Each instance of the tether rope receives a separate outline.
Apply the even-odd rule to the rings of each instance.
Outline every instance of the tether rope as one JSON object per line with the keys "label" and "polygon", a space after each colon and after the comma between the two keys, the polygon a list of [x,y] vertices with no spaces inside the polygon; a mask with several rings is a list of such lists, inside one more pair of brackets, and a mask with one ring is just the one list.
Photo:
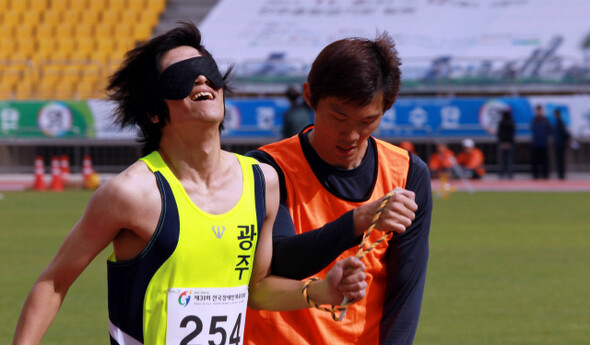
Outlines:
{"label": "tether rope", "polygon": [[[387,238],[391,234],[387,232],[384,234],[376,241],[365,249],[364,248],[367,241],[382,213],[388,201],[396,192],[391,191],[387,194],[386,194],[373,218],[372,222],[368,228],[363,234],[363,238],[357,251],[355,257],[361,259],[370,251]],[[316,278],[309,278],[304,285],[302,292],[305,299],[306,299],[307,303],[316,308],[325,311],[330,312],[334,321],[342,321],[345,317],[348,306],[352,304],[345,296],[342,303],[340,306],[333,306],[330,308],[319,305],[310,300],[307,294],[307,288],[312,281],[319,280]],[[335,315],[340,310],[340,316]]]}

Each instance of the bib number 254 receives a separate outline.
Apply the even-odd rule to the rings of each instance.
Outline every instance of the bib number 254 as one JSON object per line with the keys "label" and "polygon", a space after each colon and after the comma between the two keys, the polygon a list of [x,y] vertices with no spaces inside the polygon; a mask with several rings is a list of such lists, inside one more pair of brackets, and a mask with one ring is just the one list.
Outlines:
{"label": "bib number 254", "polygon": [[[240,332],[242,313],[239,313],[236,320],[232,323],[227,320],[228,316],[211,316],[210,322],[204,321],[209,324],[208,333],[203,333],[205,327],[202,319],[195,315],[189,315],[183,318],[180,323],[180,328],[185,329],[189,333],[183,337],[178,345],[189,345],[200,344],[192,341],[198,338],[201,340],[208,340],[208,345],[231,345],[235,344],[238,345],[242,344],[241,339]],[[228,339],[228,332],[231,327],[231,331]]]}

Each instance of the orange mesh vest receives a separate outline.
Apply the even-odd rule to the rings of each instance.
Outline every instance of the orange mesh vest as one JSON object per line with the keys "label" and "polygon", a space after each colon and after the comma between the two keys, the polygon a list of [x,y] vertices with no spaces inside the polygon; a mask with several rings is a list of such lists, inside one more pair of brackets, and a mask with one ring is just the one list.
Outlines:
{"label": "orange mesh vest", "polygon": [[[250,345],[307,344],[319,345],[324,344],[379,344],[379,329],[386,285],[386,269],[385,254],[389,244],[385,240],[361,259],[367,267],[367,298],[349,307],[346,317],[341,323],[332,320],[330,313],[312,308],[303,310],[284,312],[254,311],[249,308],[246,320],[245,343]],[[260,149],[270,154],[276,161],[284,173],[287,192],[286,202],[298,233],[316,229],[336,219],[346,212],[363,204],[344,200],[335,196],[325,189],[316,177],[304,156],[298,135],[279,142],[264,146]],[[368,202],[377,200],[396,187],[405,187],[409,166],[409,156],[407,151],[376,139],[378,174],[375,186]],[[339,256],[339,260],[355,255],[358,245],[344,252]],[[369,239],[369,244],[375,242],[383,233],[375,230]],[[323,278],[332,266],[332,264],[315,276]]]}

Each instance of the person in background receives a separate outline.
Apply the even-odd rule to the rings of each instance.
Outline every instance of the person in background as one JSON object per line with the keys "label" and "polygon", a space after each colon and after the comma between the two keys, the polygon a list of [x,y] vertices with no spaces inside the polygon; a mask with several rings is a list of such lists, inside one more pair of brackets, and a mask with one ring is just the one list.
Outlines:
{"label": "person in background", "polygon": [[551,124],[544,114],[543,108],[540,104],[535,107],[535,115],[531,123],[531,132],[532,136],[531,141],[531,170],[533,179],[549,179],[549,151],[548,153],[549,140],[552,130]]}
{"label": "person in background", "polygon": [[[334,259],[355,256],[364,232],[370,225],[380,205],[385,204],[374,229],[382,230],[370,234],[368,243],[372,244],[386,232],[394,232],[363,257],[369,284],[365,299],[350,307],[342,323],[335,322],[329,313],[316,309],[288,312],[249,311],[246,326],[246,345],[396,344],[411,344],[417,329],[425,283],[429,249],[428,242],[432,209],[431,181],[427,166],[419,157],[401,148],[373,137],[386,111],[391,108],[399,92],[401,75],[399,58],[392,38],[384,32],[374,40],[359,38],[344,39],[331,43],[320,52],[313,63],[303,90],[305,100],[315,112],[314,124],[293,137],[264,146],[248,154],[273,165],[281,178],[281,202],[274,229],[273,256],[273,273],[292,278],[322,277],[327,271],[322,267]],[[392,191],[396,193],[388,199],[385,195]]]}
{"label": "person in background", "polygon": [[475,147],[475,144],[473,140],[469,138],[467,138],[462,141],[462,151],[457,154],[457,162],[463,170],[464,177],[472,179],[480,179],[485,175],[486,171],[484,163],[484,157],[483,153],[479,148]]}
{"label": "person in background", "polygon": [[567,148],[570,143],[570,134],[562,118],[561,114],[561,110],[557,108],[554,111],[555,123],[553,135],[553,139],[554,153],[557,173],[559,179],[564,180],[566,171],[566,164],[565,159]]}
{"label": "person in background", "polygon": [[450,150],[445,142],[440,142],[436,144],[436,151],[430,155],[429,164],[428,164],[432,178],[440,178],[443,174],[448,178],[452,176],[453,167],[456,163],[455,155],[452,150]]}
{"label": "person in background", "polygon": [[498,124],[497,133],[496,131],[498,146],[498,153],[499,169],[498,173],[500,180],[507,176],[508,180],[513,178],[514,162],[514,154],[515,149],[514,145],[515,125],[512,114],[510,109],[502,110],[501,119]]}
{"label": "person in background", "polygon": [[288,138],[298,133],[306,126],[312,123],[312,110],[301,96],[300,92],[293,86],[289,86],[285,93],[285,95],[289,101],[290,105],[289,109],[283,114],[282,138]]}
{"label": "person in background", "polygon": [[[365,294],[363,263],[352,257],[336,263],[323,281],[315,281],[310,284],[271,275],[272,230],[279,202],[279,180],[274,169],[251,158],[220,150],[220,130],[224,116],[228,74],[222,76],[209,52],[203,47],[199,30],[191,23],[186,22],[128,52],[124,62],[111,78],[108,88],[110,98],[117,102],[116,119],[121,125],[137,125],[141,130],[142,151],[145,156],[98,188],[81,218],[72,228],[53,259],[43,271],[26,299],[15,333],[13,345],[38,344],[55,317],[71,285],[95,257],[110,244],[114,250],[107,261],[110,344],[151,344],[214,343],[220,334],[227,334],[228,343],[239,344],[242,336],[246,307],[290,310],[310,307],[301,292],[304,286],[309,297],[322,303],[340,303],[344,295],[356,300]],[[203,326],[205,332],[195,331]]]}
{"label": "person in background", "polygon": [[416,155],[417,155],[414,144],[412,142],[408,141],[403,141],[399,143],[399,147],[400,147]]}

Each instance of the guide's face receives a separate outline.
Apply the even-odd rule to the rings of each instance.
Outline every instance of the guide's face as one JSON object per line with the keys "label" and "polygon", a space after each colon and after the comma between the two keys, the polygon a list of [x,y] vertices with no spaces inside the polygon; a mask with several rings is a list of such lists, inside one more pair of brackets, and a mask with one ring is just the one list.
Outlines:
{"label": "guide's face", "polygon": [[367,140],[378,127],[383,114],[383,104],[380,96],[365,106],[357,106],[349,104],[339,98],[330,97],[319,100],[315,111],[314,129],[310,135],[310,141],[313,147],[322,159],[333,166],[344,169],[351,169],[356,167],[361,163],[367,148]]}

